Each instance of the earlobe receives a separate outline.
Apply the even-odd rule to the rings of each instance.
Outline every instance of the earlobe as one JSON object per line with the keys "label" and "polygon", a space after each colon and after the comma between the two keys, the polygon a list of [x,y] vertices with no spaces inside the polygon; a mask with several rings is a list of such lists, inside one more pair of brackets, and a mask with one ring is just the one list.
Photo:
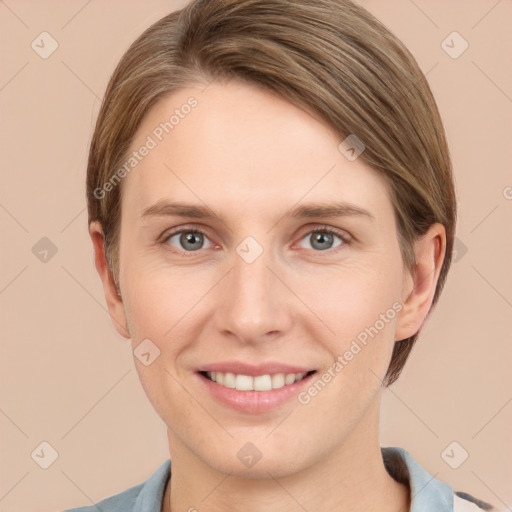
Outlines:
{"label": "earlobe", "polygon": [[99,222],[95,221],[89,225],[89,233],[91,237],[93,245],[95,266],[102,282],[103,287],[108,310],[113,323],[120,335],[128,339],[131,338],[127,325],[123,302],[115,284],[111,271],[108,265],[105,253],[105,242],[102,227]]}
{"label": "earlobe", "polygon": [[402,298],[403,307],[398,318],[395,337],[397,341],[409,338],[418,333],[430,312],[437,284],[444,259],[446,248],[446,232],[443,225],[437,223],[432,225],[426,234],[416,241],[414,248],[416,263],[412,272],[407,271],[403,281]]}

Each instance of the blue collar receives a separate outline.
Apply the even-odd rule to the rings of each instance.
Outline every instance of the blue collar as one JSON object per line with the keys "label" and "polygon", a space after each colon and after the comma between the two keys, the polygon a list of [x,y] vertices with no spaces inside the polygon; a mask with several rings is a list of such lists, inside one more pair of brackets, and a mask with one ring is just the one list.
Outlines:
{"label": "blue collar", "polygon": [[452,512],[454,504],[453,490],[448,484],[437,479],[428,472],[413,458],[411,454],[402,448],[396,447],[386,447],[381,449],[382,454],[385,465],[388,472],[395,480],[408,484],[410,489],[411,505],[409,512],[430,512],[434,510],[437,512]]}

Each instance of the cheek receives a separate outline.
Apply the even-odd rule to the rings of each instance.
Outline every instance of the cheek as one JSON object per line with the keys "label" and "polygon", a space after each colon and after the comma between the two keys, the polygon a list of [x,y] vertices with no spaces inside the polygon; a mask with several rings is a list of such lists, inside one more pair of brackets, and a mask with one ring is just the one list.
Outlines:
{"label": "cheek", "polygon": [[[303,290],[310,290],[308,298],[304,301],[311,301],[322,322],[312,335],[314,339],[320,340],[332,358],[329,366],[324,369],[318,377],[333,383],[328,385],[329,390],[317,401],[327,407],[329,403],[337,403],[339,407],[338,411],[346,411],[353,407],[363,407],[379,387],[388,367],[394,345],[397,316],[401,308],[400,295],[402,274],[401,259],[381,254],[379,258],[345,268],[332,279],[324,280],[321,285],[312,286],[314,279],[307,278],[303,280]],[[322,384],[318,384],[317,388],[322,389]],[[317,391],[311,390],[313,396]]]}
{"label": "cheek", "polygon": [[[400,273],[389,268],[387,273],[375,274],[364,272],[349,272],[339,283],[331,282],[321,289],[324,293],[316,292],[316,306],[321,314],[322,322],[310,336],[319,341],[330,355],[330,359],[310,387],[305,390],[299,398],[301,404],[310,405],[317,410],[329,411],[328,416],[330,425],[344,425],[348,429],[364,412],[380,388],[389,364],[395,340],[396,319],[401,308],[399,300],[400,280]],[[325,330],[324,322],[335,333]]]}
{"label": "cheek", "polygon": [[153,343],[158,356],[147,366],[138,361],[135,354],[135,364],[141,384],[154,408],[167,423],[165,416],[171,408],[179,408],[181,421],[185,421],[184,410],[194,410],[194,402],[187,403],[190,397],[182,390],[179,382],[183,376],[182,354],[192,347],[197,336],[193,335],[195,305],[206,292],[205,287],[204,275],[180,272],[170,272],[168,268],[153,265],[150,261],[147,265],[139,263],[124,267],[129,278],[126,310],[132,336],[132,350],[137,351],[138,344],[147,343],[147,338]]}
{"label": "cheek", "polygon": [[200,301],[215,283],[210,271],[204,272],[190,268],[170,269],[168,265],[160,263],[156,264],[152,261],[133,261],[125,266],[127,298],[126,305],[126,313],[135,347],[143,338],[148,338],[154,341],[161,351],[171,352],[178,352],[181,346],[180,339],[186,340],[184,336],[177,335],[185,327],[189,328],[193,319],[195,312],[200,310]]}
{"label": "cheek", "polygon": [[[335,270],[316,272],[316,275],[309,273],[304,273],[298,283],[298,293],[307,305],[311,305],[319,320],[327,327],[326,333],[329,333],[341,343],[348,338],[355,337],[360,332],[376,323],[382,315],[386,313],[400,297],[401,283],[401,266],[390,259],[380,258],[379,262],[361,262],[356,265],[351,265]],[[392,321],[395,317],[393,308],[387,315]],[[386,322],[386,330],[389,324],[394,322]]]}

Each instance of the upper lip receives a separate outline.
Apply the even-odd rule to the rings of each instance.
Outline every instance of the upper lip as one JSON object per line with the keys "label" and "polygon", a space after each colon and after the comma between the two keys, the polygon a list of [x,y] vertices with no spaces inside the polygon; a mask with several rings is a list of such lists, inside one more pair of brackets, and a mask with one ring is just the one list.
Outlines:
{"label": "upper lip", "polygon": [[314,370],[313,368],[309,367],[290,365],[272,361],[258,364],[251,364],[235,360],[233,361],[227,361],[208,364],[203,365],[196,369],[199,372],[213,372],[230,373],[242,375],[253,376],[281,373],[287,374],[296,373],[306,373]]}

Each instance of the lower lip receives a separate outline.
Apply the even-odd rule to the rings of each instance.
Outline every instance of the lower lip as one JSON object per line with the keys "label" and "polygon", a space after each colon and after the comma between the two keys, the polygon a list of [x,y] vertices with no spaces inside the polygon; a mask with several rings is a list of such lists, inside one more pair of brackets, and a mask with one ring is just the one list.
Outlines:
{"label": "lower lip", "polygon": [[292,384],[273,390],[263,391],[257,391],[251,390],[245,391],[229,388],[212,381],[200,373],[197,373],[198,377],[209,392],[221,403],[239,411],[253,413],[262,413],[273,409],[281,405],[295,397],[303,387],[307,386],[315,375],[316,372],[307,376],[301,380]]}

